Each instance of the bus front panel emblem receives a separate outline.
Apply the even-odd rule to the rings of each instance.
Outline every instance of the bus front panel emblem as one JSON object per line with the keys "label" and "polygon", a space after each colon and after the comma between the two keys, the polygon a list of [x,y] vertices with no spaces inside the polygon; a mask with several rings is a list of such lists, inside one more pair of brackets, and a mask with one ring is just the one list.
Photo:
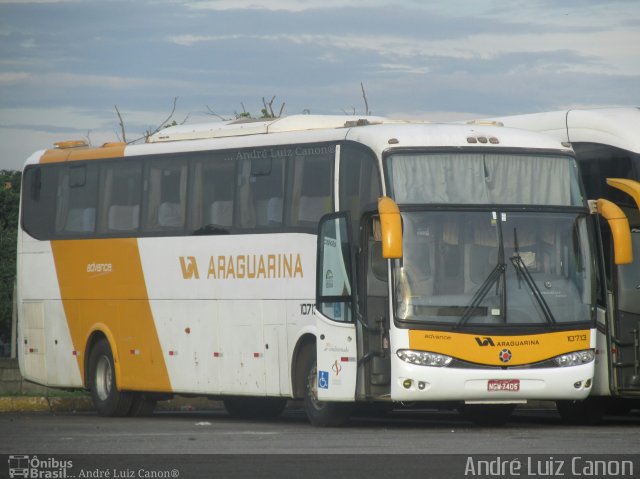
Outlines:
{"label": "bus front panel emblem", "polygon": [[499,354],[499,358],[501,362],[506,363],[510,361],[512,357],[512,352],[508,349],[503,349]]}

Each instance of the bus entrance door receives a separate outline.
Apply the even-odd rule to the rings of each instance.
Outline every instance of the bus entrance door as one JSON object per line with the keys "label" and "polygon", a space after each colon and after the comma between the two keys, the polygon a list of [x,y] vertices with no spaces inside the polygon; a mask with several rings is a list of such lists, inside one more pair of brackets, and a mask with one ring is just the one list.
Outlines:
{"label": "bus entrance door", "polygon": [[365,395],[370,399],[388,397],[390,393],[391,367],[389,348],[389,303],[388,260],[383,257],[382,250],[382,243],[379,231],[379,218],[371,218],[367,223],[363,240],[363,272],[365,292],[360,298],[362,315],[362,357],[361,362],[364,368],[365,382]]}
{"label": "bus entrance door", "polygon": [[628,179],[607,179],[608,184],[621,190],[631,196],[635,202],[635,208],[629,204],[623,206],[623,210],[629,222],[633,255],[633,262],[629,264],[621,264],[613,266],[614,276],[614,302],[615,306],[611,344],[614,354],[613,369],[613,385],[618,394],[634,396],[640,396],[640,182]]}
{"label": "bus entrance door", "polygon": [[620,393],[628,393],[640,395],[640,268],[637,264],[640,260],[640,224],[632,225],[632,238],[634,263],[616,266],[616,282],[614,332],[612,340],[612,346],[617,353],[613,365],[615,369],[614,373],[615,389]]}
{"label": "bus entrance door", "polygon": [[317,381],[318,400],[327,401],[354,401],[355,391],[357,371],[357,350],[356,331],[354,321],[354,309],[352,253],[348,216],[345,212],[323,216],[319,226],[318,245],[318,263],[316,271]]}
{"label": "bus entrance door", "polygon": [[319,334],[317,344],[317,371],[318,377],[317,388],[319,400],[330,401],[353,401],[355,397],[355,390],[357,367],[356,335],[355,326],[351,324],[336,323],[318,313],[317,324]]}

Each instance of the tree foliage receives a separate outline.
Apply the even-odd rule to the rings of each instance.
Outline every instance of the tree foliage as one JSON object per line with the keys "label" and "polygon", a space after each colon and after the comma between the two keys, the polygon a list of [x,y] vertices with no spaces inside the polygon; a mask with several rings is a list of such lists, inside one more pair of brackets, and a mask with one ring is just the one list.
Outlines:
{"label": "tree foliage", "polygon": [[0,170],[0,337],[7,343],[11,336],[11,326],[13,286],[16,274],[16,260],[17,234],[21,177],[21,173],[17,171]]}

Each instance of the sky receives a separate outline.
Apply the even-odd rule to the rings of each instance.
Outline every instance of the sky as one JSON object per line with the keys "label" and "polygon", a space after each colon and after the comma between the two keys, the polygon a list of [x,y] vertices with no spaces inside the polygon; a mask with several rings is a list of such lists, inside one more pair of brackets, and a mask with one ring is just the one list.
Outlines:
{"label": "sky", "polygon": [[0,169],[20,169],[29,155],[63,140],[86,139],[94,146],[121,139],[117,108],[123,119],[127,142],[159,127],[176,106],[172,121],[194,123],[234,119],[243,109],[257,117],[264,98],[285,114],[364,114],[363,84],[370,113],[390,117],[447,121],[583,107],[614,106],[640,106],[640,0],[357,0],[25,0],[0,2]]}

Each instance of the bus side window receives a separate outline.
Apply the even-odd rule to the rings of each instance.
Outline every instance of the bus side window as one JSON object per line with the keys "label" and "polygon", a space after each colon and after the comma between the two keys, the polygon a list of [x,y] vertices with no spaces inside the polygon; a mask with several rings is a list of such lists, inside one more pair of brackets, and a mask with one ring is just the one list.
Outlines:
{"label": "bus side window", "polygon": [[192,170],[190,218],[190,229],[196,233],[218,232],[223,231],[229,232],[233,224],[234,200],[236,177],[236,165],[233,154],[221,153],[195,161]]}
{"label": "bus side window", "polygon": [[364,211],[369,208],[375,209],[378,198],[382,195],[376,157],[370,150],[358,145],[346,143],[341,146],[340,175],[340,210],[350,212],[354,242],[358,237],[359,230],[357,226]]}
{"label": "bus side window", "polygon": [[23,187],[25,192],[23,196],[22,215],[22,223],[26,232],[33,237],[42,240],[51,239],[55,234],[56,200],[58,175],[62,167],[49,165],[45,166],[37,165],[26,169],[24,173]]}
{"label": "bus side window", "polygon": [[185,223],[187,184],[187,166],[186,161],[178,159],[150,162],[147,174],[147,201],[145,219],[145,231],[151,231],[182,230]]}
{"label": "bus side window", "polygon": [[[606,178],[632,178],[637,177],[636,168],[632,154],[625,150],[602,144],[581,142],[575,142],[571,144],[575,151],[579,164],[580,173],[589,199],[604,198],[611,200],[626,211],[625,206],[633,210],[637,210],[630,197],[621,191],[611,187],[606,182]],[[603,287],[610,288],[613,280],[613,254],[611,240],[611,232],[606,221],[597,220],[594,226],[600,229],[604,266],[604,279],[598,267],[598,280]],[[601,286],[598,290],[598,302],[602,305],[606,304],[606,295]]]}
{"label": "bus side window", "polygon": [[296,148],[296,153],[294,157],[294,166],[290,220],[292,226],[311,228],[315,229],[320,218],[324,215],[333,211],[333,166],[335,154],[335,148],[332,144],[325,146],[303,146]]}
{"label": "bus side window", "polygon": [[249,153],[248,158],[240,160],[239,169],[237,200],[239,204],[239,213],[240,227],[248,229],[281,227],[283,222],[283,204],[285,184],[286,163],[285,158],[278,156],[277,150],[269,150],[268,157],[265,150],[255,150],[256,154]]}
{"label": "bus side window", "polygon": [[98,167],[94,164],[87,165],[74,165],[63,168],[58,179],[58,187],[56,215],[56,233],[67,235],[89,235],[95,232],[98,184]]}
{"label": "bus side window", "polygon": [[102,198],[100,216],[100,231],[108,233],[130,234],[138,230],[140,222],[140,211],[142,175],[142,169],[140,161],[132,161],[125,164],[105,163],[101,177],[101,192]]}
{"label": "bus side window", "polygon": [[627,195],[619,190],[609,186],[606,182],[606,178],[635,178],[634,165],[632,154],[627,151],[606,145],[591,143],[572,143],[578,159],[581,176],[589,199],[606,198],[621,206],[627,204],[635,209],[635,205]]}

